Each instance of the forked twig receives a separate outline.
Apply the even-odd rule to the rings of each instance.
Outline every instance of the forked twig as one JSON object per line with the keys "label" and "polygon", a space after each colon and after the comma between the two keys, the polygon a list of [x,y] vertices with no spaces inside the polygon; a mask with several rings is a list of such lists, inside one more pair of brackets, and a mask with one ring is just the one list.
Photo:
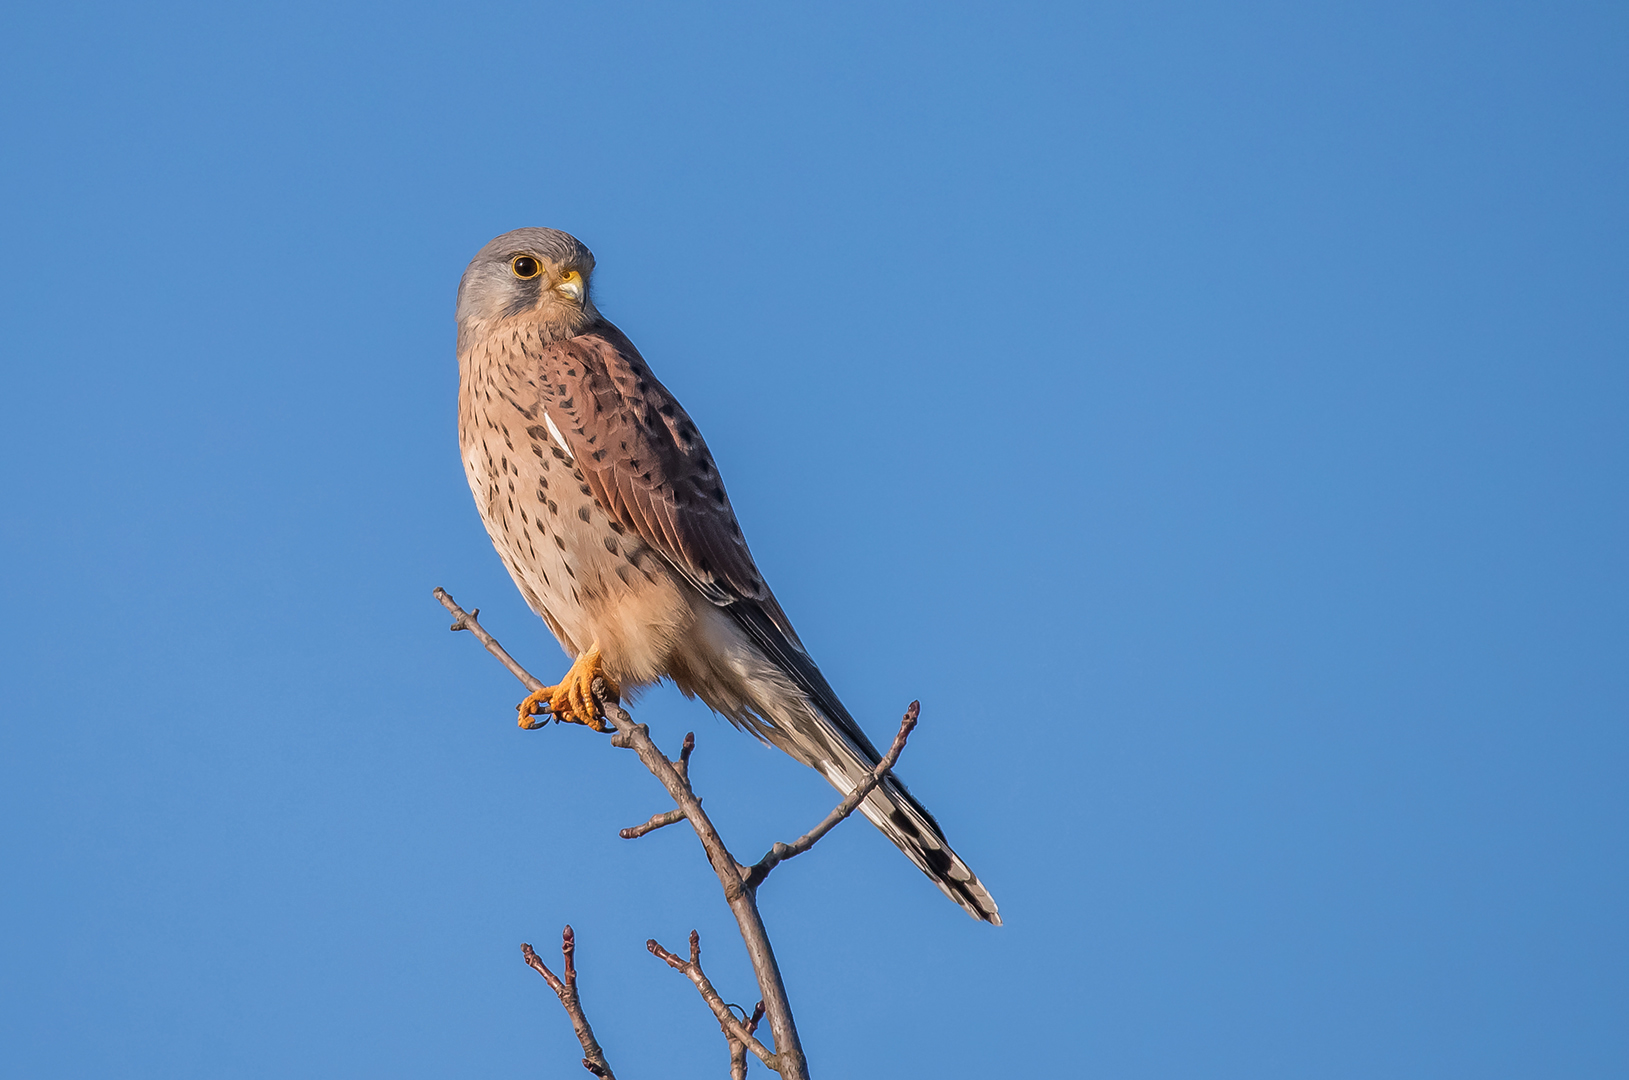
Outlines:
{"label": "forked twig", "polygon": [[[731,1080],[745,1080],[747,1074],[746,1045],[733,1038],[729,1038],[731,1065]],[[755,1032],[765,1012],[764,1003],[759,1000],[750,1017],[744,1024],[745,1030],[749,1033]]]}
{"label": "forked twig", "polygon": [[690,959],[686,962],[667,950],[652,938],[646,942],[647,950],[690,979],[714,1014],[728,1040],[733,1044],[739,1043],[760,1058],[770,1068],[780,1072],[780,1061],[752,1034],[764,1005],[760,1002],[750,1029],[727,1005],[703,972],[700,961],[699,932],[692,930],[689,937]]}
{"label": "forked twig", "polygon": [[[656,814],[640,825],[626,828],[619,831],[619,836],[624,839],[634,839],[686,819],[683,809],[675,809]],[[673,765],[686,787],[690,787],[688,772],[688,764],[695,747],[695,732],[688,732],[682,745],[680,758]],[[698,797],[698,805],[702,800]]]}
{"label": "forked twig", "polygon": [[526,962],[540,974],[557,995],[571,1020],[584,1054],[582,1065],[591,1073],[606,1080],[616,1080],[581,1006],[576,986],[576,971],[574,963],[575,942],[572,927],[567,924],[562,933],[563,978],[555,976],[528,943],[522,943],[522,952]]}

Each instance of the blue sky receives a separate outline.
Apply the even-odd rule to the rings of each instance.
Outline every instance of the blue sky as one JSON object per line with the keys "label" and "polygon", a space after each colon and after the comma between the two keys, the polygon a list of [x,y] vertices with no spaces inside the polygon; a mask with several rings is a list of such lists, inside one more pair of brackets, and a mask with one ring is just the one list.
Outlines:
{"label": "blue sky", "polygon": [[[629,844],[614,834],[665,805],[648,774],[584,730],[517,731],[518,686],[448,621],[429,593],[442,584],[545,677],[567,661],[512,588],[480,526],[456,456],[452,297],[462,266],[490,236],[524,224],[572,230],[598,254],[597,296],[707,433],[759,563],[849,708],[881,739],[913,697],[924,714],[900,770],[1001,902],[1007,927],[975,925],[861,821],[775,874],[762,898],[816,1075],[1183,1077],[1611,1077],[1629,1072],[1627,406],[1629,402],[1629,19],[1617,5],[307,5],[16,5],[0,16],[0,310],[5,322],[1,542],[11,608],[0,635],[0,1044],[17,1075],[75,1077],[578,1076],[578,1051],[562,1013],[517,950],[576,926],[586,1006],[622,1076],[720,1076],[723,1040],[691,987],[643,950],[700,928],[710,973],[729,999],[751,1001],[750,971],[697,844],[678,828]],[[806,830],[834,801],[823,782],[662,688],[637,709],[669,749],[697,730],[696,786],[741,856]]]}

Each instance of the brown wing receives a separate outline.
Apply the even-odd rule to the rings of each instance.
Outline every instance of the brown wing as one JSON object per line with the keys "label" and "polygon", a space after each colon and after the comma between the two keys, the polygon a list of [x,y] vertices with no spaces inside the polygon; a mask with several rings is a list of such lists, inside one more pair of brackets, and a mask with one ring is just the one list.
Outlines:
{"label": "brown wing", "polygon": [[[882,759],[810,658],[754,564],[714,464],[695,425],[666,388],[651,373],[633,344],[613,325],[601,321],[590,332],[544,347],[539,358],[539,408],[554,421],[595,497],[615,517],[641,537],[718,606],[724,607],[739,626],[818,706],[818,722],[832,727],[828,742],[852,744],[866,771]],[[930,814],[916,806],[924,821],[938,833]]]}
{"label": "brown wing", "polygon": [[602,322],[588,332],[544,347],[539,375],[540,404],[559,429],[595,496],[611,515],[643,538],[717,605],[756,600],[789,637],[792,630],[755,566],[710,453],[696,427],[670,392],[654,377],[633,344],[613,325]]}

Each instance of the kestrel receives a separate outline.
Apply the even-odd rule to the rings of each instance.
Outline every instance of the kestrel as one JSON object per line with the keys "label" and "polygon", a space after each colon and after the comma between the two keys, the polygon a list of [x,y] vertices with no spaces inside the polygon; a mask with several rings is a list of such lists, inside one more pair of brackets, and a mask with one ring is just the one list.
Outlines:
{"label": "kestrel", "polygon": [[[695,425],[624,334],[598,312],[591,298],[594,255],[572,235],[547,228],[524,228],[499,236],[483,247],[465,271],[458,290],[459,434],[465,471],[487,532],[520,591],[574,661],[560,683],[530,696],[519,707],[523,727],[540,714],[605,730],[588,687],[600,675],[615,695],[669,678],[681,691],[815,770],[846,795],[882,759],[815,665],[753,561],[715,463]],[[933,817],[892,774],[860,806],[861,811],[947,895],[976,918],[1000,925],[997,905],[977,877],[951,848]]]}

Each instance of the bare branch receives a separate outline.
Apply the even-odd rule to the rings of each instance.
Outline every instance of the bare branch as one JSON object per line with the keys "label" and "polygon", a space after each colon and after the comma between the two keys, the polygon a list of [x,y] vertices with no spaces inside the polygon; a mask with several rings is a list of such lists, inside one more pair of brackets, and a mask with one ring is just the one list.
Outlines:
{"label": "bare branch", "polygon": [[724,1033],[731,1043],[739,1043],[749,1049],[772,1070],[781,1071],[777,1056],[765,1047],[722,999],[702,970],[700,960],[699,933],[693,929],[689,936],[690,958],[688,963],[665,949],[654,938],[647,941],[647,947],[653,954],[690,979],[718,1020]]}
{"label": "bare branch", "polygon": [[919,702],[913,701],[906,710],[899,729],[888,752],[872,771],[813,829],[789,845],[777,842],[748,872],[746,883],[750,889],[759,885],[779,863],[805,852],[855,811],[864,800],[883,780],[899,759],[910,733],[917,724],[920,709]]}
{"label": "bare branch", "polygon": [[[619,830],[619,836],[624,839],[634,839],[686,819],[683,809],[675,809],[670,811],[655,814],[646,822],[640,825]],[[695,746],[695,732],[688,732],[682,745],[680,758],[672,766],[689,789],[688,765]],[[699,805],[703,801],[698,797],[696,801]]]}
{"label": "bare branch", "polygon": [[684,820],[686,816],[683,810],[676,809],[654,815],[646,822],[640,825],[621,829],[618,835],[624,839],[633,839],[641,837],[649,833]]}
{"label": "bare branch", "polygon": [[[688,780],[688,759],[695,742],[691,732],[678,762],[669,761],[650,739],[648,726],[636,724],[626,710],[614,701],[607,706],[604,680],[596,680],[594,691],[596,702],[617,731],[611,740],[614,746],[633,749],[647,768],[664,786],[685,818],[689,819],[714,869],[739,928],[755,973],[776,1048],[775,1057],[783,1080],[807,1080],[807,1067],[781,973],[756,903],[756,888],[745,883],[749,871],[733,858],[693,792]],[[455,618],[452,630],[470,630],[495,657],[531,691],[545,685],[524,669],[478,622],[474,613],[463,611],[443,589],[437,588],[433,594]],[[585,1067],[595,1068],[595,1063],[585,1057]],[[572,1020],[576,1028],[580,1009]]]}
{"label": "bare branch", "polygon": [[532,692],[542,689],[546,685],[526,671],[477,621],[478,608],[472,613],[463,611],[443,588],[437,587],[432,594],[453,615],[455,620],[451,627],[452,631],[468,630],[520,681]]}
{"label": "bare branch", "polygon": [[574,935],[571,925],[566,925],[562,933],[563,979],[554,975],[528,943],[522,943],[524,961],[541,975],[558,997],[571,1020],[585,1055],[581,1063],[591,1073],[606,1080],[616,1080],[581,1006],[576,987],[575,950]]}
{"label": "bare branch", "polygon": [[741,933],[759,985],[776,1050],[777,1068],[784,1080],[806,1080],[807,1068],[783,980],[756,902],[756,888],[745,883],[747,872],[732,856],[685,779],[650,738],[648,727],[634,722],[625,709],[615,702],[607,702],[600,680],[594,684],[595,699],[618,732],[610,739],[614,746],[633,749],[652,774],[658,778],[693,827],[716,874]]}
{"label": "bare branch", "polygon": [[613,746],[634,750],[650,772],[662,783],[685,817],[691,821],[715,870],[724,886],[727,900],[741,894],[743,877],[746,871],[731,855],[685,778],[650,738],[648,726],[634,722],[629,714],[616,701],[607,701],[603,691],[603,680],[596,679],[593,685],[595,698],[617,730],[611,741]]}

